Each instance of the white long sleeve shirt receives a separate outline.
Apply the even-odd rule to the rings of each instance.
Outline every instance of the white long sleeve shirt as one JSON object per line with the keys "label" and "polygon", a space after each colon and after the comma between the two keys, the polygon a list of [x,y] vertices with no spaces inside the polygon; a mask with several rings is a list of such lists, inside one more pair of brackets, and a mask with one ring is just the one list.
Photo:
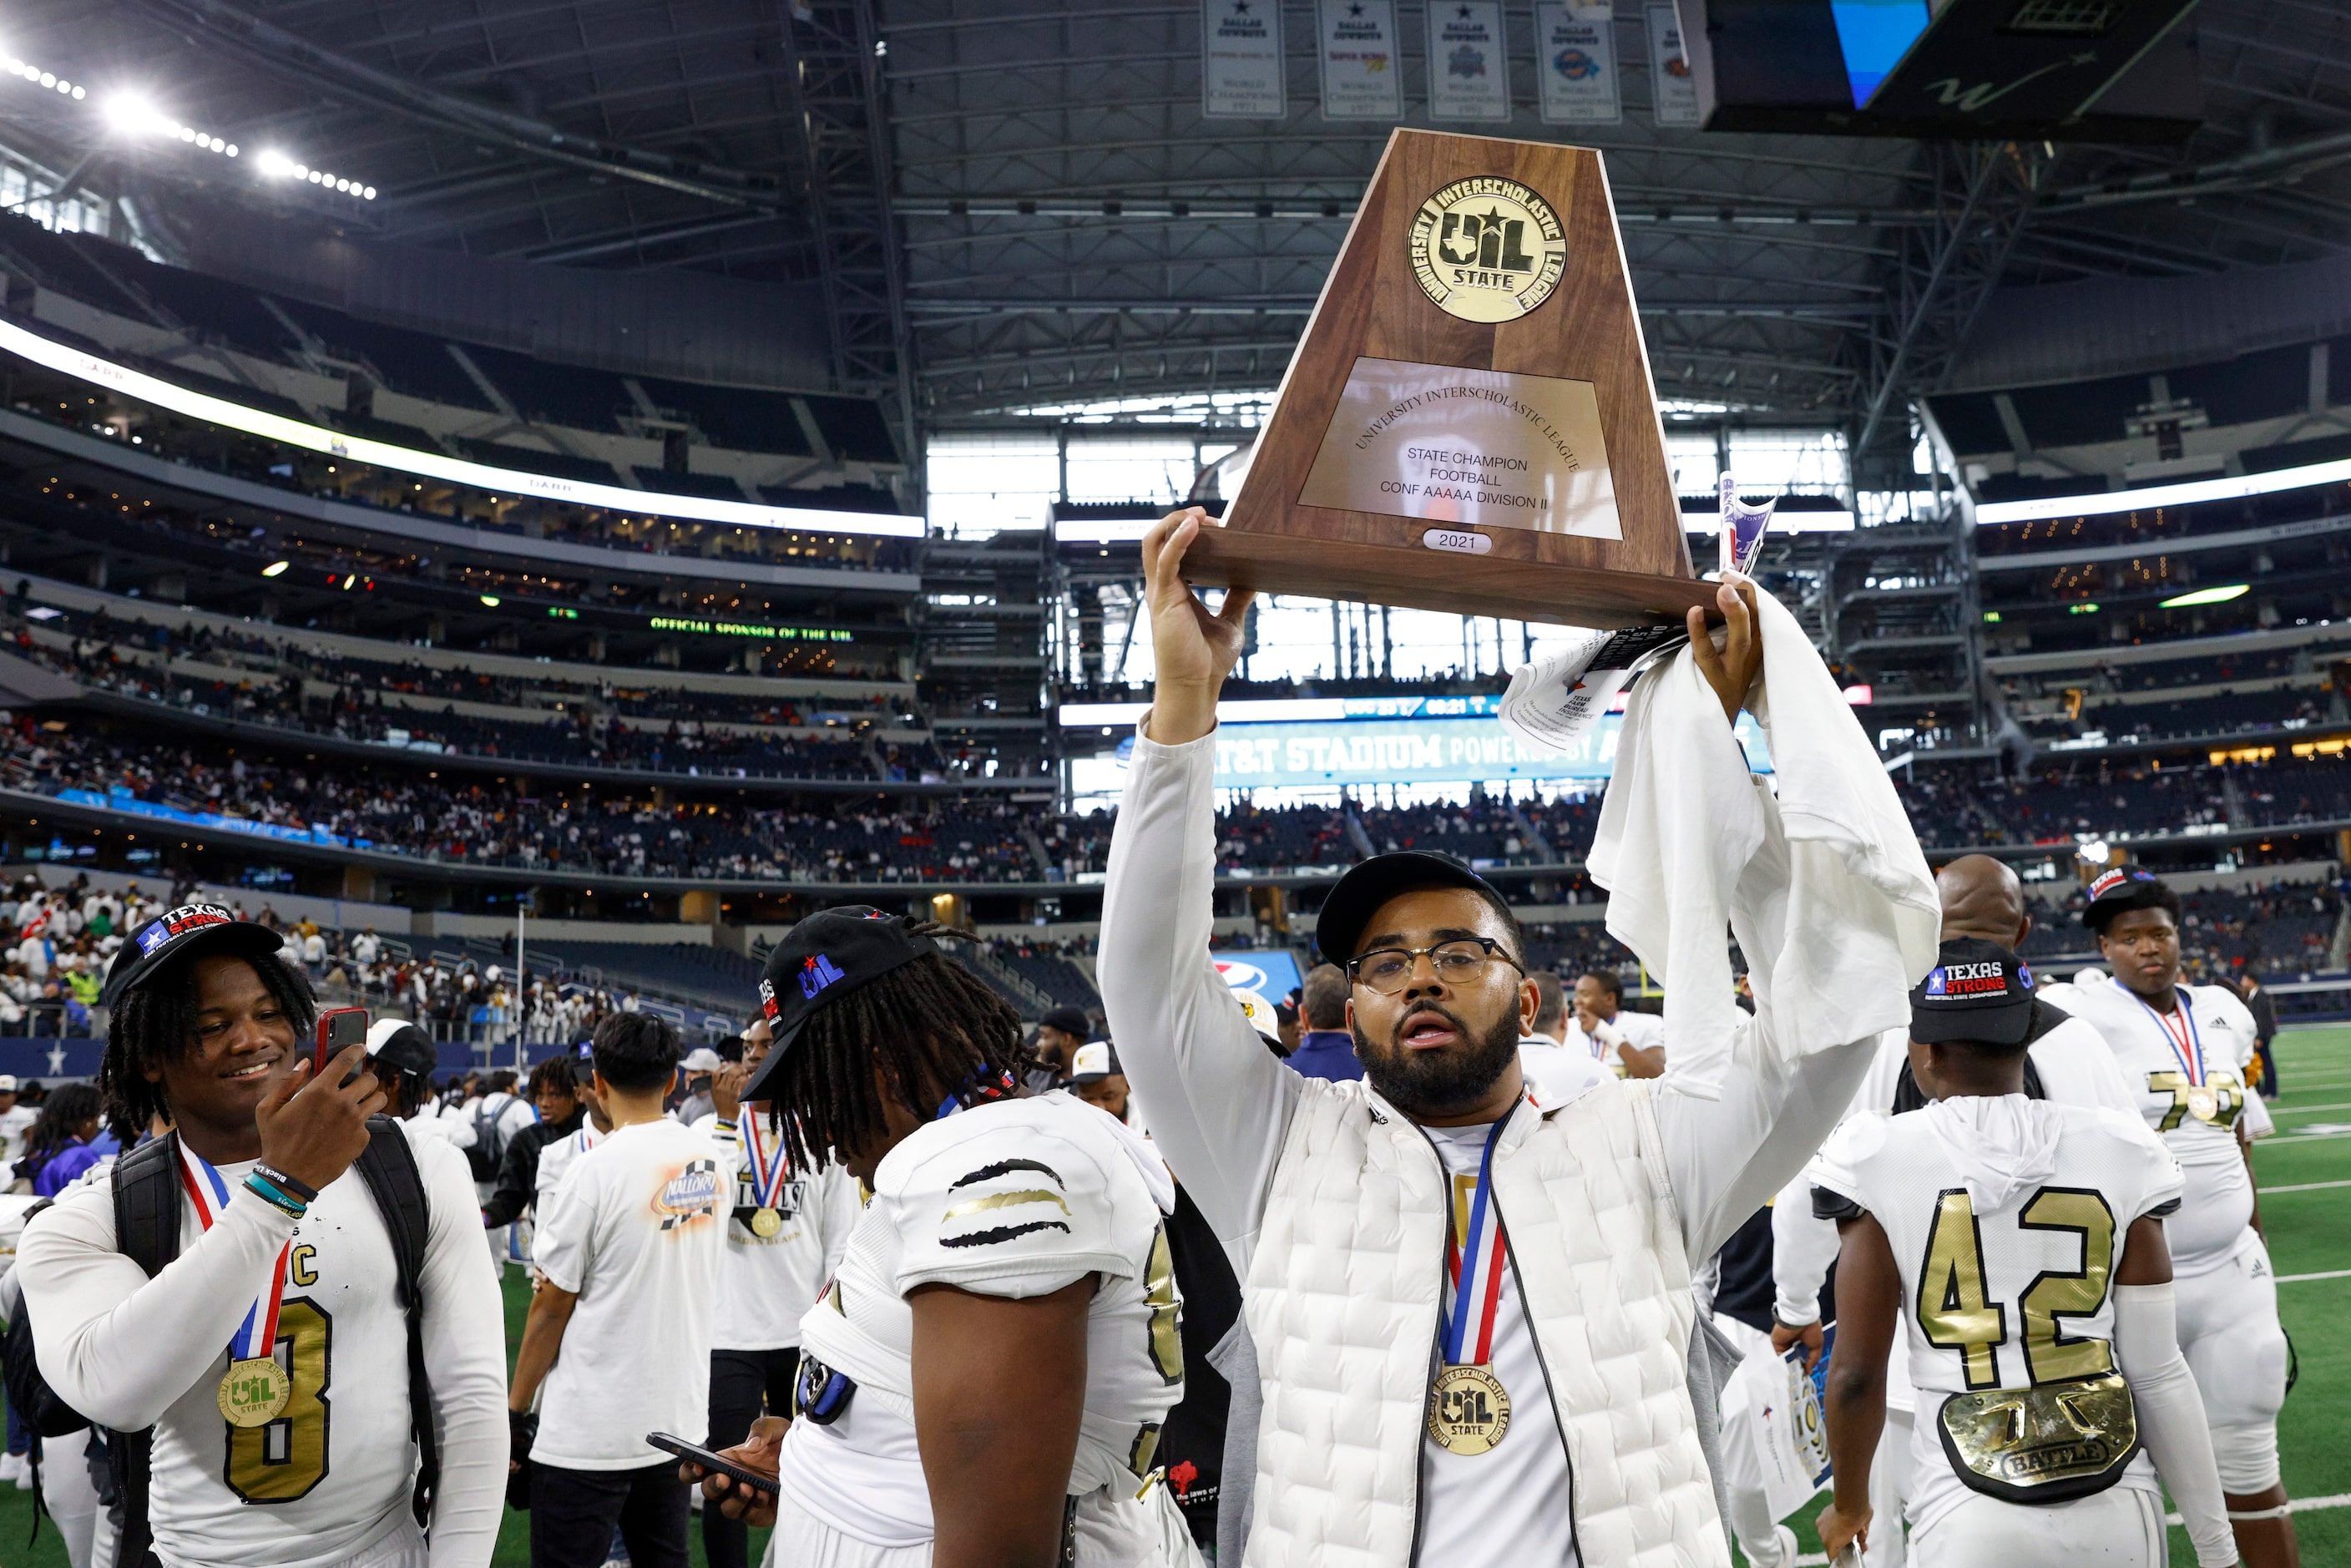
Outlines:
{"label": "white long sleeve shirt", "polygon": [[[1328,1088],[1292,1072],[1266,1051],[1208,957],[1214,873],[1213,737],[1165,747],[1139,735],[1110,857],[1102,931],[1102,990],[1123,1062],[1157,1145],[1246,1279],[1290,1125],[1306,1094]],[[1687,1259],[1701,1260],[1805,1163],[1832,1127],[1867,1065],[1872,1038],[1830,1044],[1800,1058],[1756,1037],[1763,1026],[1732,1009],[1737,1038],[1711,1043],[1727,1067],[1713,1097],[1678,1092],[1670,1075],[1655,1087],[1656,1117]],[[1563,1568],[1579,1558],[1561,1526],[1573,1483],[1560,1443],[1532,1431],[1512,1454],[1525,1463],[1480,1470],[1424,1441],[1416,1540],[1450,1542],[1479,1536],[1503,1559]],[[1788,862],[1768,793],[1760,801],[1764,847],[1745,870],[1750,887],[1766,888]],[[1530,1319],[1513,1271],[1497,1304],[1497,1358]],[[1730,793],[1759,789],[1742,773],[1719,786]],[[1531,1419],[1552,1404],[1526,1391]],[[1543,1368],[1542,1380],[1583,1374]]]}
{"label": "white long sleeve shirt", "polygon": [[[150,1510],[158,1556],[179,1568],[327,1568],[408,1529],[416,1453],[410,1437],[406,1332],[389,1234],[363,1177],[350,1170],[323,1189],[300,1222],[240,1189],[250,1163],[219,1167],[234,1196],[209,1231],[183,1196],[180,1256],[152,1281],[116,1246],[111,1169],[71,1189],[25,1228],[16,1270],[32,1315],[41,1373],[73,1408],[116,1430],[155,1427]],[[493,1279],[482,1267],[478,1207],[463,1155],[435,1141],[412,1140],[432,1215],[422,1274],[423,1353],[440,1431],[441,1474],[429,1541],[431,1568],[479,1568],[489,1562],[502,1514],[507,1447],[503,1313]],[[241,1431],[228,1427],[215,1403],[230,1342],[291,1240],[279,1340],[289,1341],[294,1398],[281,1421]]]}
{"label": "white long sleeve shirt", "polygon": [[[1112,1031],[1154,1139],[1245,1276],[1273,1172],[1306,1081],[1268,1052],[1207,957],[1214,870],[1213,736],[1171,747],[1138,736],[1106,879],[1100,965]],[[1672,1074],[1657,1082],[1656,1113],[1690,1257],[1701,1260],[1802,1166],[1834,1125],[1868,1064],[1875,1037],[1842,1043],[1788,1065],[1748,1041],[1751,1019],[1724,1049],[1734,1062],[1719,1101],[1677,1092]]]}

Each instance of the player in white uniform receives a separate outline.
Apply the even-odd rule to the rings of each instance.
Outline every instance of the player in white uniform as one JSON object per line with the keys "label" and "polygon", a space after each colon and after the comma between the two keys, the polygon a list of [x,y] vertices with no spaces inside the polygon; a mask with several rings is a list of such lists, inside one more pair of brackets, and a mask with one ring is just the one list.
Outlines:
{"label": "player in white uniform", "polygon": [[16,1263],[44,1377],[72,1407],[120,1432],[154,1427],[147,1511],[155,1557],[175,1568],[456,1568],[489,1562],[500,1511],[504,1366],[501,1309],[481,1266],[477,1213],[462,1156],[429,1141],[411,1145],[430,1216],[421,1262],[422,1344],[441,1458],[428,1548],[411,1507],[420,1453],[413,1438],[408,1332],[387,1219],[354,1164],[371,1141],[367,1119],[384,1101],[356,1045],[314,1074],[307,1040],[313,1010],[307,981],[280,959],[275,933],[202,904],[169,910],[125,942],[110,976],[110,1030],[100,1075],[116,1124],[145,1125],[159,1113],[175,1124],[164,1141],[179,1255],[152,1280],[118,1244],[113,1186],[143,1149],[72,1189],[25,1228]]}
{"label": "player in white uniform", "polygon": [[1622,983],[1613,972],[1593,968],[1579,977],[1575,985],[1565,1044],[1570,1051],[1583,1049],[1617,1077],[1654,1078],[1665,1071],[1663,1017],[1622,1009]]}
{"label": "player in white uniform", "polygon": [[857,905],[809,915],[771,955],[760,989],[776,1043],[743,1094],[769,1103],[795,1170],[832,1154],[873,1192],[831,1286],[803,1319],[796,1420],[764,1419],[729,1458],[778,1478],[780,1498],[745,1508],[745,1494],[716,1475],[703,1483],[716,1507],[753,1523],[774,1522],[778,1568],[894,1568],[1055,1560],[1102,1567],[1196,1563],[1187,1528],[1152,1469],[1160,1424],[1183,1392],[1180,1305],[1161,1218],[1176,1202],[1172,1179],[1151,1147],[1117,1121],[1061,1090],[1032,1096],[1020,1087],[1030,1061],[1019,1019],[998,997],[938,952],[931,927]]}
{"label": "player in white uniform", "polygon": [[2237,1558],[2196,1386],[2178,1347],[2163,1217],[2177,1210],[2182,1184],[2177,1161],[2137,1119],[2118,1111],[2034,1101],[2024,1095],[2025,1040],[2035,1011],[2028,971],[2006,950],[1971,940],[1913,991],[1912,1067],[1928,1104],[1894,1117],[1869,1112],[1841,1124],[1810,1167],[1816,1210],[1839,1222],[1838,1329],[1823,1401],[1835,1495],[1818,1523],[1829,1556],[1895,1521],[1874,1520],[1869,1480],[1883,1424],[1887,1358],[1900,1323],[1918,1407],[1913,1432],[1909,1554],[1920,1568],[2160,1568],[2168,1560],[2158,1476],[2178,1503],[2202,1568],[2224,1568]]}
{"label": "player in white uniform", "polygon": [[[2095,1029],[2050,1005],[2046,987],[2039,988],[2028,1033],[2023,1090],[2030,1098],[2137,1114],[2137,1103]],[[1773,1204],[1774,1348],[1783,1353],[1801,1341],[1816,1357],[1823,1341],[1818,1308],[1823,1282],[1839,1249],[1835,1225],[1812,1212],[1809,1178],[1801,1173]],[[2032,929],[2020,881],[2011,868],[1990,857],[1973,854],[1949,862],[1937,875],[1947,962],[1981,957],[1953,945],[1970,938],[2013,953]],[[1904,1568],[1906,1542],[1899,1522],[1908,1493],[1910,1432],[1915,1402],[1904,1356],[1896,1354],[1888,1366],[1886,1429],[1872,1469],[1872,1505],[1881,1519],[1866,1553],[1867,1568]],[[1915,1072],[1908,1030],[1885,1035],[1846,1118],[1871,1113],[1898,1114],[1927,1103]]]}
{"label": "player in white uniform", "polygon": [[2109,977],[2052,988],[2052,1000],[2095,1027],[2112,1050],[2145,1120],[2177,1156],[2186,1178],[2181,1211],[2168,1227],[2178,1283],[2179,1336],[2203,1397],[2237,1542],[2250,1568],[2291,1568],[2299,1556],[2278,1460],[2276,1422],[2287,1388],[2290,1351],[2278,1315],[2273,1274],[2260,1229],[2249,1144],[2273,1130],[2265,1108],[2246,1080],[2259,1041],[2252,1016],[2228,988],[2181,984],[2178,896],[2144,868],[2126,864],[2095,878],[2083,920],[2096,934]]}
{"label": "player in white uniform", "polygon": [[[742,1061],[729,1064],[713,1079],[714,1113],[693,1124],[732,1150],[739,1145],[731,1211],[726,1228],[713,1332],[708,1447],[727,1448],[742,1441],[763,1409],[789,1416],[799,1360],[802,1317],[834,1274],[862,1207],[858,1181],[835,1161],[808,1172],[791,1166],[778,1134],[764,1124],[764,1106],[737,1105],[738,1093],[770,1050],[771,1030],[763,1018],[744,1031]],[[711,1568],[745,1568],[747,1529],[714,1508],[701,1514],[705,1556]]]}

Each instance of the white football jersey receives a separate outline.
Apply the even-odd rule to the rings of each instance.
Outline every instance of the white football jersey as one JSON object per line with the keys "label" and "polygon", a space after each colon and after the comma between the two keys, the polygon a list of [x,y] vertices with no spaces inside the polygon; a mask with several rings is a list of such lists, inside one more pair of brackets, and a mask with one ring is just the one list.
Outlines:
{"label": "white football jersey", "polygon": [[[772,1350],[799,1344],[801,1318],[833,1275],[863,1206],[857,1181],[836,1161],[806,1175],[787,1171],[776,1178],[768,1162],[785,1158],[778,1139],[762,1123],[755,1128],[721,1128],[715,1114],[695,1121],[695,1129],[730,1147],[757,1142],[757,1160],[747,1146],[737,1166],[714,1323],[715,1350]],[[759,1168],[770,1171],[773,1204],[762,1205],[756,1179]],[[762,1207],[772,1207],[774,1229],[763,1236],[758,1216]],[[758,1113],[745,1106],[745,1118]]]}
{"label": "white football jersey", "polygon": [[2252,1019],[2236,996],[2219,986],[2180,987],[2181,1006],[2168,1015],[2159,1013],[2128,988],[2110,978],[2052,988],[2045,998],[2095,1027],[2112,1050],[2148,1126],[2162,1135],[2184,1170],[2186,1186],[2180,1214],[2167,1228],[2176,1271],[2188,1275],[2216,1267],[2233,1254],[2253,1213],[2254,1190],[2236,1134],[2241,1116],[2258,1134],[2266,1116],[2250,1097],[2245,1076],[2259,1042]]}
{"label": "white football jersey", "polygon": [[[362,1175],[351,1169],[325,1186],[293,1229],[277,1331],[278,1358],[290,1375],[291,1396],[283,1416],[257,1427],[231,1427],[216,1402],[229,1358],[225,1342],[168,1406],[154,1427],[150,1507],[157,1555],[166,1563],[310,1568],[339,1563],[408,1527],[416,1449],[411,1442],[407,1336],[389,1232]],[[444,1312],[463,1317],[444,1328],[495,1356],[498,1340],[496,1299],[481,1269],[478,1214],[465,1162],[447,1146],[422,1141],[413,1145],[434,1218],[423,1280]],[[111,1279],[131,1265],[116,1251],[111,1166],[105,1176],[71,1188],[34,1224],[61,1285],[41,1321],[64,1333],[120,1298]],[[193,1204],[183,1191],[180,1205],[183,1259],[204,1233]],[[218,1166],[234,1205],[263,1201],[241,1189],[251,1162]],[[428,1315],[427,1354],[443,1351]],[[209,1282],[199,1273],[186,1282],[200,1290]]]}
{"label": "white football jersey", "polygon": [[[1871,1112],[1847,1118],[1832,1135],[1807,1171],[1818,1211],[1841,1218],[1865,1211],[1884,1228],[1900,1273],[1908,1371],[1917,1395],[1908,1517],[1913,1531],[1925,1529],[1973,1493],[1959,1479],[1942,1448],[1937,1415],[1951,1395],[2065,1382],[2114,1371],[2112,1280],[2132,1222],[2174,1209],[2181,1192],[2179,1167],[2161,1142],[2125,1113],[2017,1096],[1951,1098],[1896,1117]],[[2143,1454],[2133,1460],[2122,1484],[2157,1490],[2152,1466]]]}
{"label": "white football jersey", "polygon": [[1105,1113],[1059,1091],[977,1106],[922,1127],[883,1158],[835,1279],[801,1322],[801,1352],[855,1381],[858,1390],[835,1423],[794,1420],[781,1451],[779,1484],[799,1506],[846,1534],[879,1546],[912,1546],[930,1542],[934,1526],[913,1423],[912,1312],[905,1293],[927,1282],[1015,1300],[1048,1295],[1092,1273],[1101,1278],[1090,1308],[1085,1402],[1070,1491],[1092,1492],[1117,1481],[1127,1494],[1152,1464],[1161,1423],[1183,1393],[1180,1305],[1161,1217],[1175,1205],[1174,1183],[1151,1146]]}

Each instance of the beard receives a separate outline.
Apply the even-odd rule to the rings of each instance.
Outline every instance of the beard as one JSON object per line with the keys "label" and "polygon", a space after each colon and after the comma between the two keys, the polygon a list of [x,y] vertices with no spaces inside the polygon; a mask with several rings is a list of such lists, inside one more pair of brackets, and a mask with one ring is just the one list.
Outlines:
{"label": "beard", "polygon": [[1351,1026],[1356,1052],[1370,1087],[1400,1110],[1415,1117],[1457,1115],[1475,1107],[1488,1093],[1519,1051],[1519,1021],[1515,1011],[1506,1013],[1480,1040],[1458,1015],[1436,1004],[1424,1004],[1413,1010],[1433,1012],[1449,1021],[1467,1043],[1450,1050],[1413,1051],[1394,1040],[1384,1045],[1373,1043],[1358,1023]]}

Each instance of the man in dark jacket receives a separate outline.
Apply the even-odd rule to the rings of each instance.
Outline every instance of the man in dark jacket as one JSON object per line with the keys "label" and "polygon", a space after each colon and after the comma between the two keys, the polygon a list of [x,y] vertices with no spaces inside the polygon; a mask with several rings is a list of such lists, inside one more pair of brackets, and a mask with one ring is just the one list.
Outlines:
{"label": "man in dark jacket", "polygon": [[2258,971],[2247,969],[2237,988],[2254,1022],[2258,1046],[2259,1074],[2258,1090],[2266,1101],[2281,1096],[2275,1060],[2275,1039],[2278,1030],[2275,1002]]}
{"label": "man in dark jacket", "polygon": [[507,1145],[492,1194],[481,1208],[486,1228],[496,1230],[513,1223],[532,1205],[541,1150],[580,1128],[584,1113],[578,1098],[571,1059],[566,1054],[545,1061],[533,1069],[528,1086],[540,1120],[517,1131]]}

